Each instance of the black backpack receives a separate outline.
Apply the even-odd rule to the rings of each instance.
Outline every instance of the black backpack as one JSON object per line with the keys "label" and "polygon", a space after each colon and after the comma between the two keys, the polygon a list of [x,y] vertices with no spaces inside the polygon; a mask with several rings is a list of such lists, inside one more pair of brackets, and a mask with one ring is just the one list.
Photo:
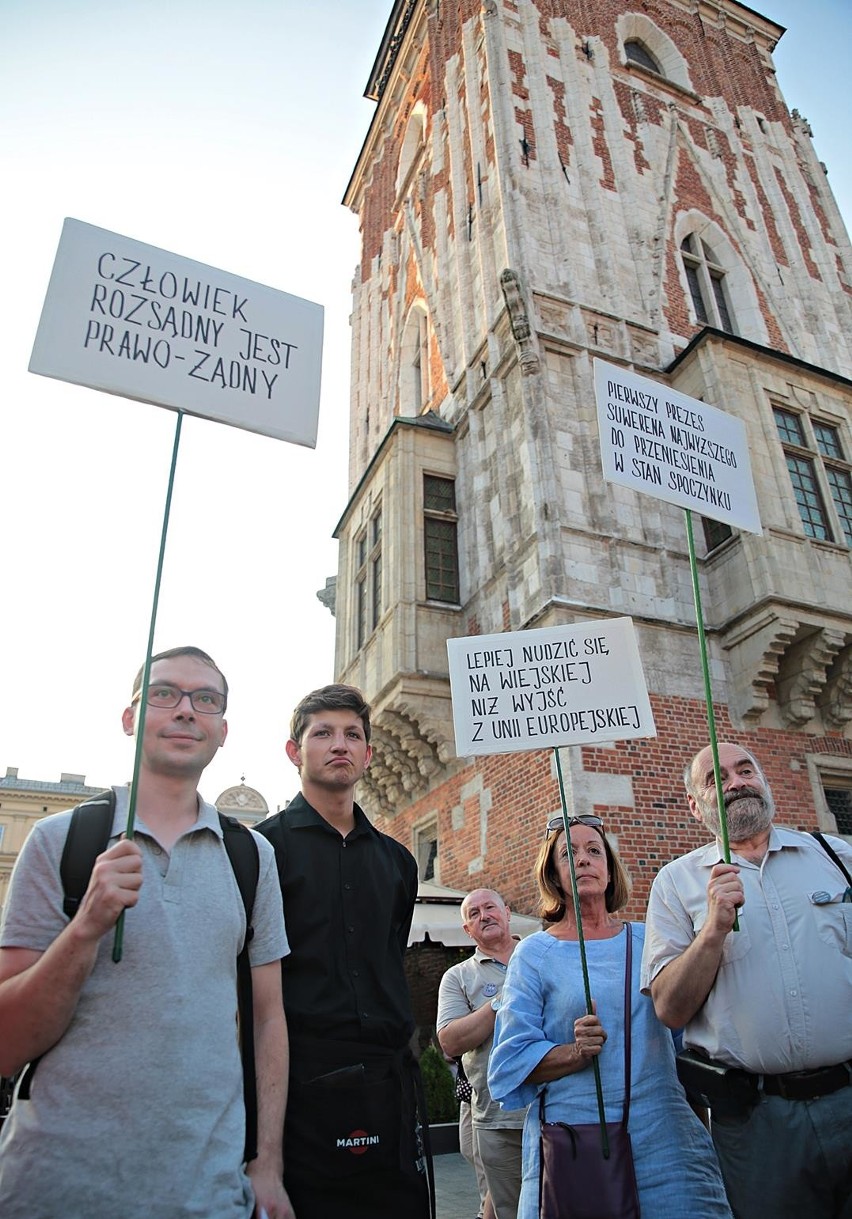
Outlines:
{"label": "black backpack", "polygon": [[[252,915],[259,874],[258,848],[250,831],[234,818],[219,813],[224,843],[245,908],[247,930],[245,940],[237,958],[237,988],[246,1121],[245,1162],[257,1156],[257,1101],[254,1047],[252,982],[248,948],[253,935]],[[114,790],[110,789],[75,807],[73,811],[60,864],[60,876],[64,893],[63,910],[69,919],[74,917],[85,894],[96,859],[108,846],[114,818],[116,799]],[[24,1069],[17,1099],[29,1099],[31,1080],[40,1059],[36,1059]]]}

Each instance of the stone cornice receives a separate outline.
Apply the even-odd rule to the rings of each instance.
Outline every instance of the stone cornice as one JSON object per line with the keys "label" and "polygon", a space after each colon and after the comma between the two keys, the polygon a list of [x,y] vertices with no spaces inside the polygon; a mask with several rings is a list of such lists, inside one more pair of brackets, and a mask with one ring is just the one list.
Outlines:
{"label": "stone cornice", "polygon": [[446,680],[444,695],[436,693],[434,679],[429,679],[430,693],[412,687],[419,684],[416,677],[411,677],[374,711],[372,717],[373,756],[370,767],[361,782],[359,799],[373,816],[379,814],[391,818],[434,786],[437,774],[455,760],[449,684]]}

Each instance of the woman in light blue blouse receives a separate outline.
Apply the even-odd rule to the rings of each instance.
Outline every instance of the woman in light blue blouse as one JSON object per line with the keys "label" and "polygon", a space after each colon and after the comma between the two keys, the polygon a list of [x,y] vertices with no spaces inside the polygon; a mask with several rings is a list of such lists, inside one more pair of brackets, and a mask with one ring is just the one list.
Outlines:
{"label": "woman in light blue blouse", "polygon": [[523,1143],[523,1182],[518,1219],[537,1219],[539,1196],[539,1104],[533,1104],[546,1084],[546,1121],[593,1124],[599,1117],[592,1060],[598,1058],[607,1122],[621,1121],[624,1096],[624,1008],[626,935],[633,935],[630,1132],[643,1219],[732,1219],[710,1135],[689,1106],[676,1075],[673,1036],[656,1018],[651,1000],[638,989],[645,926],[625,923],[616,914],[629,900],[629,882],[620,861],[607,840],[599,817],[583,816],[569,822],[594,1013],[587,1015],[563,818],[552,819],[536,865],[543,918],[550,926],[520,942],[511,958],[497,1019],[488,1079],[492,1096],[508,1109],[529,1105]]}

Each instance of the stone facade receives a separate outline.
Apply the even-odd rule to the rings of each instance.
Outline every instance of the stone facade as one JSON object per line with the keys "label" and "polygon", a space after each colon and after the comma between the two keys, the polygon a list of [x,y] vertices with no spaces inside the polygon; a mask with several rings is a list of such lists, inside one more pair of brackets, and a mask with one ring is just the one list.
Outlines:
{"label": "stone facade", "polygon": [[[659,734],[656,740],[563,751],[576,807],[603,812],[635,875],[637,915],[659,864],[702,839],[687,815],[679,774],[683,763],[708,737],[683,511],[602,480],[592,375],[594,356],[635,370],[738,416],[746,428],[764,534],[705,535],[696,519],[701,591],[720,732],[755,747],[774,783],[784,821],[835,828],[823,787],[852,788],[852,511],[844,507],[852,454],[852,248],[802,117],[786,110],[771,55],[782,28],[733,0],[477,0],[396,0],[367,91],[378,106],[345,196],[361,222],[362,256],[354,284],[349,502],[339,525],[336,668],[340,679],[360,684],[375,705],[376,757],[360,796],[380,825],[410,845],[418,824],[438,816],[440,881],[458,888],[493,883],[522,911],[533,905],[530,867],[543,821],[560,804],[550,755],[530,753],[475,760],[455,758],[445,643],[451,637],[630,615],[635,622]],[[431,596],[424,546],[430,481],[454,486],[454,502],[439,517],[458,545],[458,592]],[[802,464],[811,470],[824,522],[804,521],[790,478]]]}

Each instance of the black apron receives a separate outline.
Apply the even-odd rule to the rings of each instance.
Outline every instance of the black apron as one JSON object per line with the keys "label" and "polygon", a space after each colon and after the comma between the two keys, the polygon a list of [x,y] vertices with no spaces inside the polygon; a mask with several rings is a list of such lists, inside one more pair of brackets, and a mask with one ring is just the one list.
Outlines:
{"label": "black apron", "polygon": [[425,1219],[430,1213],[431,1160],[425,1149],[428,1131],[422,1097],[418,1064],[408,1047],[399,1050],[358,1042],[296,1037],[292,1040],[290,1050],[290,1083],[284,1137],[285,1184],[298,1219],[327,1219],[331,1213],[341,1219]]}

